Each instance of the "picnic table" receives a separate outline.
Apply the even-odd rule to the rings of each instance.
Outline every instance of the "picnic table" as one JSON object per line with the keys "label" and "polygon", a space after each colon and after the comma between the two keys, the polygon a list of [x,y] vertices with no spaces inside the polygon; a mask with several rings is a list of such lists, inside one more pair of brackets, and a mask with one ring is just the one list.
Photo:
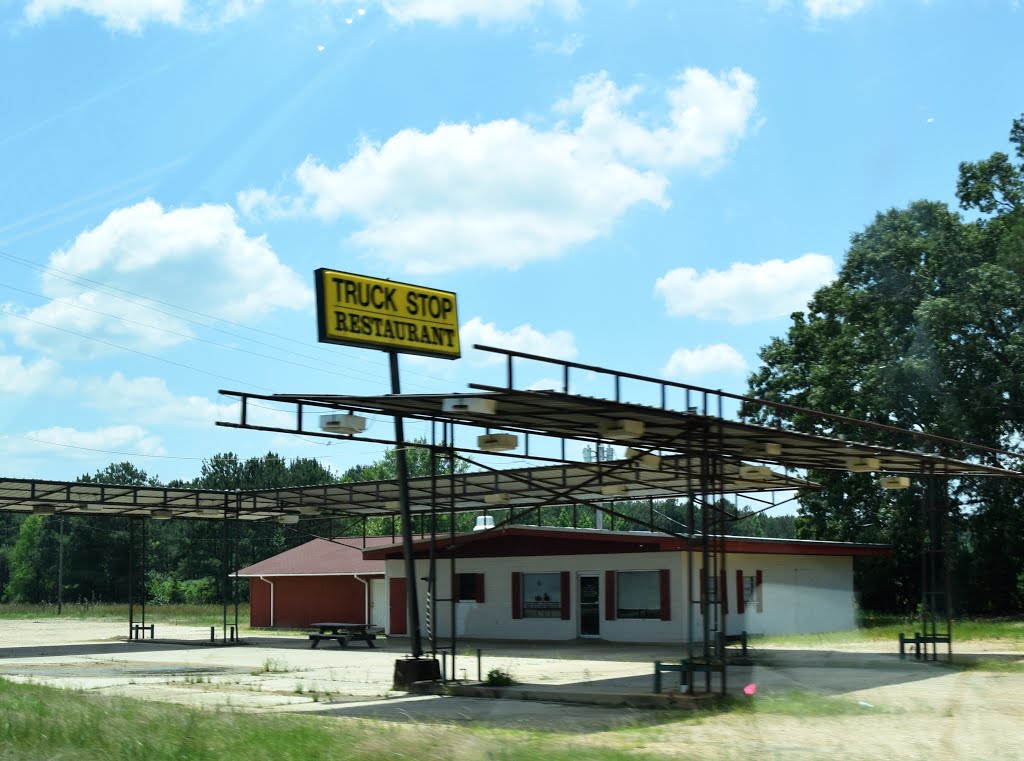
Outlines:
{"label": "picnic table", "polygon": [[355,623],[325,622],[318,622],[310,624],[319,631],[308,635],[312,643],[312,648],[316,648],[322,639],[336,640],[341,647],[346,647],[349,642],[354,639],[365,641],[368,646],[373,649],[375,636],[383,632],[381,627],[367,624]]}

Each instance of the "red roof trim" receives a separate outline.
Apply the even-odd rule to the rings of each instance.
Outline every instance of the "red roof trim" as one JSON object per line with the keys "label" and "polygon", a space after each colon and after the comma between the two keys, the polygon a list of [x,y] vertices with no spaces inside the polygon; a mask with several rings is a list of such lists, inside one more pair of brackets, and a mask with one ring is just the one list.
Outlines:
{"label": "red roof trim", "polygon": [[362,577],[385,576],[385,571],[383,570],[348,572],[313,572],[299,573],[273,572],[247,573],[240,571],[236,574],[240,578],[251,578],[314,577],[330,576],[331,577],[343,577],[347,576],[356,577]]}
{"label": "red roof trim", "polygon": [[[438,536],[436,549],[440,556],[514,557],[535,555],[652,552],[678,552],[687,550],[687,540],[672,536],[642,532],[616,532],[585,529],[564,529],[515,526],[449,536]],[[772,554],[832,556],[888,556],[891,552],[891,546],[803,540],[770,539],[749,537],[726,537],[725,551],[734,554]],[[364,550],[364,557],[369,560],[395,559],[402,556],[402,545],[398,543]],[[414,552],[418,558],[429,551],[430,539],[420,539],[413,542]],[[522,539],[529,539],[528,547],[523,547]],[[700,546],[695,540],[693,547]]]}

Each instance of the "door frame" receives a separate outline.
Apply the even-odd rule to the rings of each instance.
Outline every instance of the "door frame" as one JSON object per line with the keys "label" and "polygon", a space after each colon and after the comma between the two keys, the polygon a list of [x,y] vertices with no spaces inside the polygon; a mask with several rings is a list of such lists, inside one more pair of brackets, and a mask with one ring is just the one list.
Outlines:
{"label": "door frame", "polygon": [[[601,576],[601,572],[597,571],[579,571],[577,574],[576,592],[577,600],[576,606],[577,620],[577,636],[581,638],[600,638],[601,634],[601,608],[603,597],[603,593]],[[597,617],[597,633],[585,634],[582,632],[583,620],[583,600],[581,586],[584,578],[592,578],[596,579],[598,592],[596,605]]]}
{"label": "door frame", "polygon": [[[389,624],[388,605],[388,583],[384,576],[369,578],[369,609],[367,619],[367,625],[380,625],[386,630]],[[378,620],[374,620],[375,616]]]}

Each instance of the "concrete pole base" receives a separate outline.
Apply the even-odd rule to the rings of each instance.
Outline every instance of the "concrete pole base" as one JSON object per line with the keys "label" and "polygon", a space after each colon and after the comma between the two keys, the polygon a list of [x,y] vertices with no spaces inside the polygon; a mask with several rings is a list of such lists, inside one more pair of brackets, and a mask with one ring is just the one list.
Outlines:
{"label": "concrete pole base", "polygon": [[395,665],[393,685],[393,690],[409,691],[413,683],[423,681],[439,681],[441,677],[438,659],[429,657],[410,658],[396,660]]}

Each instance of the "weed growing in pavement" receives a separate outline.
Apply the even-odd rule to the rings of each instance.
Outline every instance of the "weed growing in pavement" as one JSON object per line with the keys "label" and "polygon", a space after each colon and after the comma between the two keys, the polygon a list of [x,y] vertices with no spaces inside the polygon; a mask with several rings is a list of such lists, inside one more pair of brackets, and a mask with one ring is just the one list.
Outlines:
{"label": "weed growing in pavement", "polygon": [[516,683],[510,672],[500,668],[494,668],[487,672],[484,683],[490,686],[510,686]]}
{"label": "weed growing in pavement", "polygon": [[266,658],[263,662],[262,667],[255,671],[251,672],[252,675],[257,675],[269,673],[287,673],[293,669],[285,662],[274,658]]}

